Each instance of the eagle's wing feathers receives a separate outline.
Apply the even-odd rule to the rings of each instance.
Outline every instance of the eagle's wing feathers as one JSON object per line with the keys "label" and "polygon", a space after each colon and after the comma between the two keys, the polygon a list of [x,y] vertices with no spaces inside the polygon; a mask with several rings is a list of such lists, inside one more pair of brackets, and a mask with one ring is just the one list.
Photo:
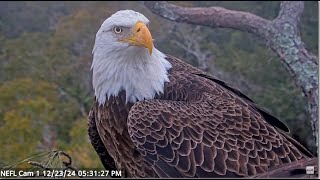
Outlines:
{"label": "eagle's wing feathers", "polygon": [[[211,101],[209,96],[207,100],[201,103],[193,103],[181,101],[159,100],[150,100],[138,102],[131,108],[128,118],[128,129],[130,137],[140,153],[144,156],[146,162],[150,164],[159,176],[168,177],[175,177],[184,176],[191,177],[195,176],[202,177],[222,175],[231,176],[246,176],[264,172],[271,167],[294,160],[299,159],[303,156],[292,144],[265,121],[261,119],[261,115],[253,111],[246,107],[224,100],[217,104],[218,101]],[[169,171],[170,167],[174,169]]]}
{"label": "eagle's wing feathers", "polygon": [[168,60],[176,66],[174,67],[176,71],[181,71],[183,72],[187,70],[187,72],[191,73],[209,80],[212,81],[217,84],[229,91],[235,94],[239,97],[241,98],[249,104],[254,108],[258,110],[265,118],[269,123],[281,129],[286,132],[289,132],[289,128],[276,117],[269,112],[264,108],[255,103],[254,101],[240,91],[239,89],[234,87],[223,81],[218,78],[208,74],[196,68],[195,68],[179,59],[169,55],[166,56],[168,56],[167,60]]}
{"label": "eagle's wing feathers", "polygon": [[299,159],[305,156],[289,141],[284,132],[279,131],[271,124],[266,121],[269,117],[260,112],[250,99],[245,97],[237,91],[206,76],[200,76],[203,72],[169,55],[167,59],[174,65],[169,76],[170,82],[166,87],[164,94],[158,99],[141,101],[134,104],[130,110],[127,121],[129,135],[140,153],[160,177],[177,177],[181,176],[192,177],[212,177],[222,175],[228,177],[253,175],[264,172],[269,168]]}
{"label": "eagle's wing feathers", "polygon": [[[253,176],[250,178],[276,178],[274,177],[283,178],[289,178],[287,177],[294,178],[317,178],[318,176],[318,157],[314,157],[316,158],[307,158],[297,161],[291,163],[280,167],[273,168],[264,173]],[[314,174],[308,174],[306,171],[307,166],[310,166],[314,168]]]}
{"label": "eagle's wing feathers", "polygon": [[252,100],[244,94],[238,89],[217,78],[215,78],[206,74],[202,73],[197,73],[197,75],[211,80],[234,93],[240,97],[253,107],[259,111],[265,118],[269,123],[281,129],[286,132],[289,132],[289,128],[277,118],[269,112],[264,108],[253,102],[253,100]]}
{"label": "eagle's wing feathers", "polygon": [[103,143],[97,130],[94,111],[96,111],[95,110],[94,106],[90,111],[89,113],[88,120],[88,132],[90,141],[95,150],[99,156],[100,159],[104,167],[109,170],[113,170],[116,169],[115,163],[113,159],[109,154],[106,149]]}

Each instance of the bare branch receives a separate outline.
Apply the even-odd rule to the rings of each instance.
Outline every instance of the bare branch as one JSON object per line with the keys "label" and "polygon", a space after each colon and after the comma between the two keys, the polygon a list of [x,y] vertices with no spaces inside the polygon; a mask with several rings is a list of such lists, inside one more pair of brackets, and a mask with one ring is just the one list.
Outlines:
{"label": "bare branch", "polygon": [[38,162],[34,161],[29,161],[28,163],[33,166],[38,167],[45,170],[51,170],[51,168],[49,168],[42,164]]}
{"label": "bare branch", "polygon": [[174,38],[171,40],[174,44],[183,49],[189,54],[190,54],[196,58],[198,65],[199,68],[205,71],[209,71],[209,61],[210,57],[213,57],[213,53],[210,51],[206,50],[202,50],[200,46],[201,46],[201,42],[203,41],[203,36],[199,36],[200,26],[196,26],[196,27],[191,29],[189,28],[179,28],[177,29],[179,30],[174,33],[178,36],[178,39],[181,39],[181,43]]}
{"label": "bare branch", "polygon": [[[62,161],[62,162],[64,166],[62,169],[62,170],[66,170],[70,169],[76,172],[75,175],[79,176],[77,177],[82,177],[77,174],[78,170],[78,169],[72,165],[72,160],[71,156],[67,153],[63,151],[53,151],[54,153],[53,157],[52,157],[53,159],[57,157],[60,158],[61,155],[65,156],[66,158],[67,156],[68,161]],[[44,170],[53,170],[57,168],[55,167],[48,167],[48,165],[45,165],[41,163],[34,161],[29,161],[28,163],[33,166],[40,168]],[[42,173],[41,175],[43,175]]]}
{"label": "bare branch", "polygon": [[235,81],[234,75],[224,71],[216,67],[213,62],[210,67],[209,62],[214,61],[214,57],[215,57],[213,52],[209,50],[205,50],[200,48],[200,44],[205,40],[203,36],[199,36],[199,32],[201,31],[200,26],[196,26],[195,28],[182,28],[184,27],[177,28],[173,28],[177,30],[171,32],[178,36],[179,41],[174,38],[169,40],[179,47],[183,49],[187,53],[193,55],[196,59],[198,63],[198,68],[199,68],[207,72],[214,72],[214,76],[218,77],[219,79],[223,79],[227,82],[232,84],[233,86],[238,87],[246,92],[253,89],[257,91],[262,91],[260,86],[258,86],[252,82],[245,78],[240,74],[236,75],[237,79]]}
{"label": "bare branch", "polygon": [[59,155],[63,155],[67,157],[68,158],[68,162],[66,161],[62,161],[65,166],[64,170],[65,169],[70,169],[76,171],[78,171],[78,169],[72,165],[72,159],[70,155],[63,151],[61,151],[60,150]]}
{"label": "bare branch", "polygon": [[233,10],[229,10],[221,7],[201,7],[189,8],[177,6],[163,1],[158,2],[154,1],[146,1],[144,4],[154,13],[159,15],[167,19],[178,22],[182,22],[199,25],[209,26],[214,28],[218,27],[223,28],[230,28],[247,32],[251,32],[260,36],[263,36],[265,32],[264,27],[271,23],[269,20],[263,18],[251,13],[247,12]]}
{"label": "bare branch", "polygon": [[304,7],[304,3],[301,1],[282,1],[280,5],[280,9],[278,17],[274,20],[284,20],[291,21],[291,22],[296,24],[297,25],[299,23],[301,14],[303,13]]}

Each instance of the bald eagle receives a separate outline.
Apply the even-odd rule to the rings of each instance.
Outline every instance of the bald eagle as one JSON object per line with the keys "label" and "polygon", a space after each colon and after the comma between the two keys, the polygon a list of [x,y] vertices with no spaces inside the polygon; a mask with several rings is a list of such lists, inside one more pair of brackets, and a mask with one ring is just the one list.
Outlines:
{"label": "bald eagle", "polygon": [[255,175],[266,172],[270,169],[280,165],[308,158],[312,156],[304,147],[288,135],[288,128],[274,116],[258,105],[237,89],[214,77],[172,56],[163,53],[154,47],[152,36],[148,28],[149,21],[143,14],[130,10],[120,10],[104,21],[97,33],[93,50],[93,60],[91,69],[93,73],[93,85],[95,97],[95,102],[89,114],[88,131],[91,142],[106,169],[114,169],[123,170],[126,177],[242,177]]}

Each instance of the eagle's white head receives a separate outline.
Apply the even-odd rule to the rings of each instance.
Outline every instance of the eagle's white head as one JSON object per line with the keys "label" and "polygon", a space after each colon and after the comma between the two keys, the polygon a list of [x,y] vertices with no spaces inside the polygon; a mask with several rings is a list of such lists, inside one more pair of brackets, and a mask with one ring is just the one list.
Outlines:
{"label": "eagle's white head", "polygon": [[101,106],[111,96],[117,96],[120,91],[125,90],[126,94],[126,102],[134,102],[146,99],[152,99],[158,93],[163,92],[164,88],[164,83],[169,81],[168,77],[167,70],[171,68],[171,64],[165,59],[165,55],[158,50],[153,46],[153,42],[151,34],[148,28],[149,20],[143,15],[137,12],[130,10],[120,10],[104,21],[97,33],[93,50],[93,60],[91,68],[93,72],[93,86],[97,100]]}

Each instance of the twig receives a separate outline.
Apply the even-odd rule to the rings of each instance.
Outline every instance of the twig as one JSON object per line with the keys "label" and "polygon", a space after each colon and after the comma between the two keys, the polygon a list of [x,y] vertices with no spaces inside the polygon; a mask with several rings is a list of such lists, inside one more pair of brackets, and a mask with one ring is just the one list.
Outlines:
{"label": "twig", "polygon": [[[68,160],[66,161],[62,161],[64,167],[60,169],[64,170],[64,171],[69,169],[75,171],[76,173],[74,174],[81,178],[82,177],[78,175],[78,169],[72,165],[72,161],[73,163],[71,156],[67,153],[63,151],[59,151],[55,150],[53,156],[51,160],[54,161],[54,157],[55,159],[58,155],[59,160],[61,155],[66,156]],[[34,161],[29,161],[28,163],[33,166],[40,168],[44,170],[53,170],[57,168],[52,167],[48,167],[50,163],[49,164],[50,160],[47,165],[45,165],[41,163]],[[43,176],[43,173],[41,173],[40,176]]]}

